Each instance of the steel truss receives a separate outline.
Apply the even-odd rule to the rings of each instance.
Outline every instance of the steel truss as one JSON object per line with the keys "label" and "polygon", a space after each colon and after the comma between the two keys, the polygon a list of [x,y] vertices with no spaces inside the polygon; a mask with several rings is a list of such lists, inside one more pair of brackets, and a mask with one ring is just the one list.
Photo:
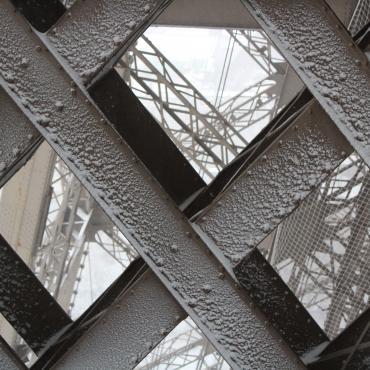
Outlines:
{"label": "steel truss", "polygon": [[[323,112],[318,110],[317,104],[312,106],[314,117],[323,119],[324,124],[316,127],[308,115],[313,113],[308,108],[302,115],[305,120],[296,126],[302,129],[303,133],[292,127],[281,136],[282,141],[271,146],[252,168],[256,179],[262,195],[269,194],[269,187],[279,188],[281,199],[267,199],[267,209],[279,208],[273,219],[261,208],[244,219],[247,201],[256,194],[250,186],[251,172],[245,172],[222,196],[222,214],[214,210],[213,205],[205,213],[207,219],[198,221],[205,232],[204,242],[198,240],[198,235],[183,218],[174,205],[136,160],[132,158],[132,153],[116,132],[106,125],[104,118],[90,103],[77,79],[70,84],[71,76],[64,73],[53,59],[42,53],[41,40],[27,33],[25,23],[15,16],[7,1],[0,9],[0,26],[9,38],[2,40],[4,47],[0,49],[1,85],[69,166],[115,223],[145,259],[161,281],[232,366],[236,368],[278,366],[282,368],[303,368],[288,348],[278,341],[275,330],[262,325],[263,319],[251,304],[251,299],[240,292],[229,269],[241,256],[240,251],[248,240],[248,246],[253,247],[283,219],[347,154],[349,149]],[[58,32],[43,46],[55,47],[85,79],[89,79],[108,65],[115,62],[123,48],[121,42],[118,50],[111,50],[95,65],[94,58],[86,64],[77,59],[70,50],[78,50],[80,38],[74,38],[70,49],[64,49],[63,37],[70,35],[69,28],[75,27],[75,19],[58,25],[65,32],[60,43],[48,44],[51,39],[58,39]],[[228,261],[218,254],[216,259],[208,253],[214,251],[213,240],[222,251],[224,240],[236,243],[239,250],[224,251]],[[232,220],[235,214],[243,215],[241,222],[247,224],[254,216],[260,225],[258,229],[248,230]],[[18,66],[16,59],[25,55],[32,56],[31,68],[25,74]],[[284,166],[282,173],[285,181],[277,182],[271,178],[271,174],[281,162]],[[347,131],[343,130],[349,140],[364,154],[364,149]],[[296,159],[297,151],[301,160],[313,164],[302,169]],[[287,179],[293,181],[293,188],[284,194]],[[66,114],[61,115],[59,109],[61,100]],[[334,121],[342,128],[333,112],[329,111]],[[275,161],[274,153],[284,159],[279,163]],[[74,351],[76,364],[82,359]],[[94,65],[90,70],[83,69],[89,63]],[[318,23],[325,24],[326,19],[324,15]],[[316,94],[320,103],[326,106],[320,96]],[[131,367],[139,358],[134,359],[129,362]],[[245,239],[252,230],[253,238]],[[214,228],[222,222],[223,228]],[[31,100],[36,95],[40,100]],[[133,308],[125,305],[125,309]]]}
{"label": "steel truss", "polygon": [[137,257],[137,253],[123,236],[104,214],[90,195],[60,158],[54,154],[54,164],[50,184],[52,191],[49,208],[45,225],[39,225],[44,230],[41,244],[36,246],[35,255],[32,263],[35,274],[57,301],[61,302],[71,315],[81,281],[81,276],[85,267],[91,268],[88,256],[90,248],[99,246],[117,261],[124,269]]}
{"label": "steel truss", "polygon": [[[190,225],[181,217],[181,213],[152,179],[143,167],[133,159],[132,152],[105,121],[97,110],[86,100],[86,96],[79,87],[73,87],[71,92],[69,77],[60,69],[53,59],[45,58],[34,45],[39,41],[35,36],[24,31],[25,24],[17,18],[6,3],[1,9],[1,26],[8,30],[4,46],[32,56],[32,67],[28,69],[26,74],[17,70],[19,88],[28,97],[37,95],[41,98],[27,110],[19,105],[71,169],[87,188],[145,260],[215,346],[230,363],[240,368],[251,366],[262,357],[243,356],[251,351],[248,332],[253,326],[254,346],[266,352],[263,357],[266,362],[271,355],[284,368],[300,368],[301,366],[287,347],[282,343],[277,342],[273,331],[264,327],[257,312],[248,306],[248,300],[228,275],[223,279],[217,278],[221,267],[217,259],[208,254],[208,248],[197,236]],[[1,66],[7,71],[14,66],[14,61],[8,58],[14,54],[7,52],[6,56],[0,53]],[[66,113],[73,107],[73,115],[63,114],[58,110],[53,109],[56,101],[63,101]],[[213,326],[214,315],[221,316],[222,327]],[[14,94],[5,80],[1,80],[1,84],[14,99]],[[45,82],[52,78],[55,84],[40,85],[40,75]],[[235,311],[230,318],[227,307],[231,302]],[[179,268],[179,264],[187,266],[187,274]],[[212,286],[209,292],[207,281]],[[198,288],[203,286],[201,295]],[[142,199],[151,199],[147,203]]]}
{"label": "steel truss", "polygon": [[370,293],[367,282],[369,272],[367,266],[370,257],[369,252],[368,228],[370,218],[367,212],[369,196],[369,169],[357,155],[352,155],[336,170],[332,176],[321,185],[319,189],[302,204],[297,211],[279,226],[273,245],[264,245],[269,261],[285,279],[288,285],[305,306],[320,323],[331,338],[335,337],[368,307],[368,297]]}
{"label": "steel truss", "polygon": [[230,32],[231,39],[236,39],[247,53],[254,59],[267,75],[265,79],[247,88],[236,96],[225,101],[220,100],[217,107],[213,106],[192,84],[159,50],[146,36],[142,36],[139,41],[119,63],[118,70],[138,97],[148,108],[161,126],[198,171],[202,177],[209,181],[239,153],[240,153],[253,138],[276,114],[280,92],[283,86],[286,65],[278,56],[272,45],[262,32],[258,31],[235,30]]}

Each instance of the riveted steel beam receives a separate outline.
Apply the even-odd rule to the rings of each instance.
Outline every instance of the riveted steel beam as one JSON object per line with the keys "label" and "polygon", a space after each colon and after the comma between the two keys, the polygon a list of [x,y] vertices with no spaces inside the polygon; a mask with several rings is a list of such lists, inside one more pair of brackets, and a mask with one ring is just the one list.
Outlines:
{"label": "riveted steel beam", "polygon": [[55,367],[57,369],[86,368],[93,369],[131,369],[143,358],[185,317],[185,313],[152,272],[148,270],[131,288],[127,293],[115,301],[111,308],[105,313],[104,318],[86,333]]}
{"label": "riveted steel beam", "polygon": [[[91,369],[104,368],[114,369],[131,368],[149,353],[148,352],[181,320],[185,318],[185,313],[170,294],[152,272],[148,271],[148,267],[140,257],[130,264],[125,271],[82,316],[77,319],[66,333],[46,351],[33,366],[34,370],[53,367],[60,360],[60,356],[66,355],[55,368],[87,368]],[[104,347],[100,343],[105,343]]]}
{"label": "riveted steel beam", "polygon": [[294,121],[306,106],[312,99],[312,95],[305,89],[299,94],[283,109],[277,114],[274,118],[252,141],[235,159],[222,170],[219,174],[188,206],[183,212],[190,218],[196,215],[205,208],[210,205],[213,200],[230,186],[236,178],[243,174],[243,172],[289,125],[294,123]]}
{"label": "riveted steel beam", "polygon": [[275,44],[343,134],[368,165],[370,164],[370,129],[368,123],[370,119],[370,87],[370,72],[367,59],[363,52],[354,44],[350,35],[332,11],[326,4],[324,0],[314,0],[310,1],[300,0],[241,0]]}
{"label": "riveted steel beam", "polygon": [[1,263],[0,274],[0,311],[5,318],[36,353],[39,353],[47,347],[48,342],[56,338],[70,325],[72,321],[60,306],[56,302],[42,285],[33,273],[0,234],[0,259]]}
{"label": "riveted steel beam", "polygon": [[[149,115],[145,113],[144,109],[139,109],[139,114],[132,112],[130,121],[130,112],[124,108],[132,109],[127,102],[134,103],[130,96],[121,96],[128,93],[121,85],[125,83],[117,76],[112,76],[113,70],[91,87],[90,92],[97,103],[117,129],[129,141],[130,145],[135,144],[130,140],[137,130],[148,135],[149,130],[150,140],[161,135],[159,126],[153,121],[149,122]],[[184,313],[174,299],[162,288],[155,291],[155,296],[158,302],[166,303],[169,307],[161,312],[166,315],[167,325],[164,325],[163,320],[154,320],[153,312],[147,312],[154,307],[148,305],[130,306],[131,314],[141,312],[140,316],[132,317],[131,327],[134,335],[129,338],[131,343],[136,343],[135,352],[130,356],[136,358],[138,363],[149,350],[139,345],[148,341],[152,335],[152,343],[159,342],[176,324],[180,315],[183,319]],[[153,168],[148,161],[152,161],[157,156],[158,152],[175,146],[167,137],[162,135],[162,146],[155,150],[155,154],[146,150],[150,157],[143,157],[136,151],[139,156],[150,169],[165,189],[172,197],[179,204],[200,187],[204,186],[203,182],[179,152],[173,150],[169,158],[162,158],[161,165],[167,169],[158,174],[159,168]],[[29,151],[30,148],[39,146],[32,143],[33,138],[37,144],[43,140],[38,132],[29,122],[7,95],[3,93],[7,105],[2,104],[2,110],[7,124],[2,124],[4,152],[10,154],[18,147],[24,152],[29,153],[28,158],[32,155],[33,151]],[[55,13],[44,14],[35,11],[36,2],[26,5],[27,11],[22,13],[36,27],[47,20],[48,24],[54,20],[49,17]],[[60,344],[57,351],[53,347],[38,360],[37,366],[54,361],[60,354]],[[11,177],[18,168],[12,162],[6,164],[6,180]],[[151,317],[146,326],[150,332],[144,332],[140,326],[144,318]],[[148,285],[146,302],[154,293],[151,289],[153,284]],[[175,168],[171,168],[172,163],[176,168],[176,174],[182,173],[183,177],[172,177]],[[113,353],[117,353],[118,349],[117,344],[110,347]],[[126,352],[126,356],[121,356],[122,363],[129,363]],[[20,141],[28,139],[26,143],[15,144],[14,140]],[[140,103],[135,100],[134,108],[141,108]],[[120,327],[120,322],[114,322],[112,326]],[[18,134],[14,136],[14,129],[18,129]],[[71,329],[66,336],[71,338]],[[12,108],[10,112],[6,109],[8,105]],[[142,127],[143,120],[147,127]],[[28,140],[32,141],[28,148]],[[143,336],[136,336],[139,332]],[[90,37],[96,36],[94,32]],[[42,15],[43,19],[37,19]],[[121,24],[115,25],[121,28]],[[66,21],[71,19],[67,16]],[[123,107],[122,101],[126,102]],[[114,89],[115,94],[111,94]]]}
{"label": "riveted steel beam", "polygon": [[30,124],[25,116],[21,113],[16,105],[7,95],[1,87],[0,90],[0,105],[1,109],[0,130],[0,187],[2,187],[5,182],[29,159],[42,140],[40,135],[36,129]]}
{"label": "riveted steel beam", "polygon": [[110,70],[121,57],[127,49],[144,31],[163,10],[170,4],[173,0],[125,0],[121,1],[109,0],[94,0],[84,1],[78,0],[70,10],[66,13],[48,33],[51,44],[55,49],[68,63],[72,68],[82,79],[85,83],[89,83],[98,74]]}
{"label": "riveted steel beam", "polygon": [[[1,84],[32,122],[90,192],[181,305],[230,364],[235,368],[264,367],[274,366],[283,369],[301,368],[301,364],[286,345],[279,342],[276,332],[271,328],[265,328],[263,316],[256,310],[248,306],[249,300],[228,275],[224,276],[217,260],[208,253],[208,248],[199,238],[182,214],[140,163],[135,161],[131,150],[93,105],[89,104],[87,97],[55,61],[51,55],[43,51],[43,46],[37,36],[29,33],[26,25],[20,17],[13,12],[8,2],[4,1],[0,8],[0,33],[1,37],[0,58]],[[32,61],[26,71],[18,66],[17,61],[27,55]],[[37,96],[37,100],[27,107],[22,105],[21,99]]]}
{"label": "riveted steel beam", "polygon": [[231,185],[212,202],[197,218],[197,224],[202,232],[214,242],[216,246],[228,260],[231,267],[240,261],[251,249],[255,247],[286,217],[298,206],[300,202],[332,172],[353,150],[339,131],[332,124],[330,119],[318,104],[311,102],[268,147],[255,158]]}

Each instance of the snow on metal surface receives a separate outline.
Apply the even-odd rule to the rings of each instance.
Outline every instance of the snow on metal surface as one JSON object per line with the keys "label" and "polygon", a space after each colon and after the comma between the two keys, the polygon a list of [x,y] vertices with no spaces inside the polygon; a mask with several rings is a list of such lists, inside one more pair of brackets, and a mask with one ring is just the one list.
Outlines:
{"label": "snow on metal surface", "polygon": [[242,0],[279,48],[279,49],[339,128],[369,166],[370,162],[370,127],[368,123],[370,119],[370,72],[367,59],[363,52],[354,44],[351,37],[331,11],[323,0]]}
{"label": "snow on metal surface", "polygon": [[260,157],[212,207],[199,217],[198,225],[212,239],[234,266],[252,248],[265,238],[285,217],[289,215],[300,202],[350,153],[351,149],[329,118],[317,103],[313,103],[299,116],[294,124]]}
{"label": "snow on metal surface", "polygon": [[184,317],[184,312],[163,286],[153,273],[149,271],[122,297],[112,306],[104,317],[72,348],[55,368],[60,369],[70,369],[74,368],[89,369],[131,369],[155,347]]}
{"label": "snow on metal surface", "polygon": [[[38,39],[28,32],[27,26],[5,0],[0,8],[0,84],[6,89],[93,196],[114,221],[127,238],[139,251],[158,276],[219,351],[234,368],[292,369],[301,368],[300,364],[285,344],[279,342],[274,329],[265,327],[261,315],[246,304],[247,298],[234,284],[233,280],[222,273],[222,268],[199,238],[183,215],[139,162],[135,161],[132,152],[119,136],[86,99],[83,94],[38,43]],[[31,61],[28,70],[21,68],[19,62],[27,55]],[[26,99],[31,102],[26,108],[21,104]],[[211,289],[201,289],[206,283]]]}
{"label": "snow on metal surface", "polygon": [[49,38],[58,52],[67,60],[70,65],[81,77],[85,81],[89,80],[118,52],[128,44],[128,40],[133,41],[144,29],[146,22],[163,9],[171,1],[167,0],[95,0],[83,1],[79,0],[72,7],[49,33]]}
{"label": "snow on metal surface", "polygon": [[7,96],[3,89],[0,88],[0,102],[1,110],[0,133],[0,180],[15,163],[20,158],[26,153],[29,147],[30,147],[36,142],[39,135],[37,131],[24,116],[13,101]]}

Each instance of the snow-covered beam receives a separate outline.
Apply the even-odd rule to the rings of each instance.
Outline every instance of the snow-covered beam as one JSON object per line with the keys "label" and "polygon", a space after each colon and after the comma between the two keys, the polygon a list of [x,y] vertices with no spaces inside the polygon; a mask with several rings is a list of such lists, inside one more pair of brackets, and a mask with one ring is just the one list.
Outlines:
{"label": "snow-covered beam", "polygon": [[[180,211],[148,173],[141,163],[136,161],[131,150],[94,106],[72,78],[73,74],[67,74],[45,49],[39,37],[29,32],[26,24],[12,9],[7,1],[3,1],[0,10],[0,30],[4,35],[0,52],[1,85],[13,99],[106,212],[144,259],[182,307],[192,318],[215,347],[234,368],[263,367],[267,364],[276,364],[282,369],[298,369],[303,367],[296,357],[285,344],[279,341],[279,337],[273,328],[265,328],[263,315],[249,305],[250,300],[240,291],[231,277],[223,274],[218,260],[209,254],[207,246],[200,240]],[[26,56],[31,60],[27,70],[22,69],[17,62]],[[26,107],[22,103],[26,98],[38,97]],[[216,319],[221,325],[214,325]]]}

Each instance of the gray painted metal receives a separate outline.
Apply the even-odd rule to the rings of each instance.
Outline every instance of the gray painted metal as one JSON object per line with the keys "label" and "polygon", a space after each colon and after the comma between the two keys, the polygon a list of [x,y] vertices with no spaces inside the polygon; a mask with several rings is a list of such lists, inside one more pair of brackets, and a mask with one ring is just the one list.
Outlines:
{"label": "gray painted metal", "polygon": [[172,0],[95,0],[83,1],[79,0],[74,5],[57,23],[47,34],[56,50],[70,65],[74,71],[78,73],[84,82],[88,82],[101,70],[105,67],[109,68],[113,66],[128,48],[144,31],[161,12],[170,4]]}
{"label": "gray painted metal", "polygon": [[356,7],[358,0],[326,0],[327,4],[331,7],[336,14],[337,16],[345,26],[349,26],[352,17]]}
{"label": "gray painted metal", "polygon": [[249,253],[234,269],[237,277],[240,282],[253,298],[255,302],[265,314],[271,325],[275,326],[279,331],[284,339],[296,353],[302,357],[314,350],[324,342],[328,342],[329,340],[323,331],[313,319],[295,295],[288,287],[270,264],[266,260],[259,250],[256,248]]}
{"label": "gray painted metal", "polygon": [[294,122],[233,184],[227,191],[219,196],[212,205],[199,216],[197,223],[202,231],[213,241],[229,261],[231,265],[235,265],[251,249],[264,239],[282,220],[292,212],[305,197],[327,177],[352,150],[350,146],[322,109],[317,103],[310,103]]}
{"label": "gray painted metal", "polygon": [[176,0],[172,5],[161,14],[154,24],[174,26],[197,27],[226,28],[230,28],[234,29],[239,28],[259,28],[258,24],[253,18],[243,7],[240,0]]}
{"label": "gray painted metal", "polygon": [[127,293],[116,301],[100,321],[77,342],[60,362],[56,365],[54,369],[131,369],[155,347],[174,327],[181,320],[185,318],[185,313],[164,287],[152,271],[148,271]]}
{"label": "gray painted metal", "polygon": [[[55,62],[50,53],[45,53],[39,39],[29,32],[26,24],[12,9],[8,1],[3,1],[0,10],[0,33],[1,37],[0,56],[1,85],[13,99],[90,192],[177,300],[228,362],[235,368],[295,369],[303,366],[285,344],[281,343],[274,329],[265,327],[262,315],[254,308],[248,307],[249,298],[237,287],[232,279],[222,273],[222,268],[216,259],[209,254],[207,247],[199,238],[183,215],[141,164],[136,161],[132,152],[119,136],[89,101],[87,97]],[[26,56],[32,61],[26,71],[19,66],[19,60]],[[26,99],[33,102],[26,107],[22,103]]]}
{"label": "gray painted metal", "polygon": [[19,110],[15,103],[8,97],[4,90],[0,88],[0,103],[1,109],[0,132],[0,187],[12,176],[17,168],[17,163],[21,161],[25,157],[32,147],[36,146],[40,136],[36,129],[33,127]]}
{"label": "gray painted metal", "polygon": [[370,165],[370,129],[368,123],[370,119],[370,73],[368,60],[365,55],[354,43],[350,35],[327,5],[324,0],[241,0],[270,37],[337,126],[368,165]]}

